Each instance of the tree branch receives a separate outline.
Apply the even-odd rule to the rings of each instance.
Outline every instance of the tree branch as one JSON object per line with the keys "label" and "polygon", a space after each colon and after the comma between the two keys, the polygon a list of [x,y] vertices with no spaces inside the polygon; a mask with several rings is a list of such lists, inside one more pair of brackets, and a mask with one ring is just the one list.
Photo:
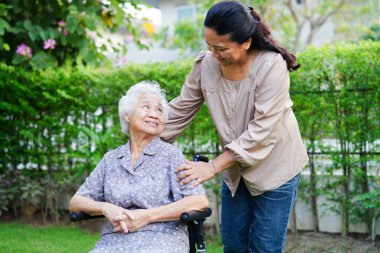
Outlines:
{"label": "tree branch", "polygon": [[295,9],[293,3],[292,5],[292,0],[287,0],[287,3],[285,4],[288,8],[291,14],[291,15],[296,22],[298,26],[300,23],[300,21]]}
{"label": "tree branch", "polygon": [[338,5],[334,8],[328,13],[324,16],[322,18],[322,16],[318,18],[317,19],[314,23],[313,21],[315,29],[317,29],[321,27],[327,20],[330,17],[339,11],[341,8],[346,2],[346,0],[342,0],[337,4]]}

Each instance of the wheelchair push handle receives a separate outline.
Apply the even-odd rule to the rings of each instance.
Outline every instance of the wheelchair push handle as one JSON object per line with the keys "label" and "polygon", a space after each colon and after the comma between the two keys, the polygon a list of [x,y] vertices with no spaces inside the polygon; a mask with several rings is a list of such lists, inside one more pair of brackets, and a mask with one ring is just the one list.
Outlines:
{"label": "wheelchair push handle", "polygon": [[201,211],[197,211],[193,210],[194,211],[185,212],[181,214],[180,219],[181,221],[186,223],[194,221],[204,220],[212,214],[212,210],[209,208],[205,208],[205,209]]}
{"label": "wheelchair push handle", "polygon": [[195,154],[194,157],[194,161],[197,162],[201,161],[203,162],[207,162],[205,163],[209,162],[209,158],[206,156],[201,155],[199,154]]}

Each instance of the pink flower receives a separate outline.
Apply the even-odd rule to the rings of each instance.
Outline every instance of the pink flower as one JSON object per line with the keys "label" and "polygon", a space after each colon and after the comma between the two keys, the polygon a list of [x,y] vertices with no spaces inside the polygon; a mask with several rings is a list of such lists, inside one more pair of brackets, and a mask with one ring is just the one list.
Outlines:
{"label": "pink flower", "polygon": [[42,47],[46,50],[47,49],[55,49],[56,43],[57,42],[53,39],[48,39],[48,40],[44,42],[44,46]]}
{"label": "pink flower", "polygon": [[58,22],[58,30],[61,34],[62,32],[64,36],[67,36],[68,34],[68,32],[66,28],[65,29],[66,24],[65,21],[61,20]]}
{"label": "pink flower", "polygon": [[62,28],[63,26],[64,28],[66,24],[65,21],[61,20],[58,22],[58,26]]}
{"label": "pink flower", "polygon": [[23,43],[21,44],[17,47],[16,53],[21,56],[28,58],[28,59],[32,57],[32,51],[30,47]]}

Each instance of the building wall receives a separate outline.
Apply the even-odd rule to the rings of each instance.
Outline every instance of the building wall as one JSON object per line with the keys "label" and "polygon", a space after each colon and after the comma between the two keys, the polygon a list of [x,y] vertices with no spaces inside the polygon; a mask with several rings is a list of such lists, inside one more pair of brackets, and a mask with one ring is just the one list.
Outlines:
{"label": "building wall", "polygon": [[174,1],[168,0],[162,0],[164,1],[160,1],[159,8],[161,11],[162,22],[162,26],[170,26],[174,24],[178,19],[178,11],[185,8],[196,8],[195,5],[191,4],[190,1],[182,0],[172,0]]}

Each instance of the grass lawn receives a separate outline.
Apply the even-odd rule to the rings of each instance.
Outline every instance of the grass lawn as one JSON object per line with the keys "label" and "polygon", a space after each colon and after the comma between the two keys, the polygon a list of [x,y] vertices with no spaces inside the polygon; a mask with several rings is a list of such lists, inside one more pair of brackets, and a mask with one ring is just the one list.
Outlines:
{"label": "grass lawn", "polygon": [[61,227],[57,226],[47,227],[33,227],[29,225],[17,223],[0,223],[0,252],[19,253],[60,253],[87,252],[93,248],[95,242],[99,239],[99,235],[93,235],[87,232],[74,227]]}
{"label": "grass lawn", "polygon": [[[0,223],[0,252],[15,253],[76,253],[87,252],[94,247],[95,242],[99,239],[99,235],[93,235],[88,232],[73,226],[34,227],[26,224],[16,223]],[[220,245],[215,239],[207,242],[208,253],[218,253],[223,251]]]}

